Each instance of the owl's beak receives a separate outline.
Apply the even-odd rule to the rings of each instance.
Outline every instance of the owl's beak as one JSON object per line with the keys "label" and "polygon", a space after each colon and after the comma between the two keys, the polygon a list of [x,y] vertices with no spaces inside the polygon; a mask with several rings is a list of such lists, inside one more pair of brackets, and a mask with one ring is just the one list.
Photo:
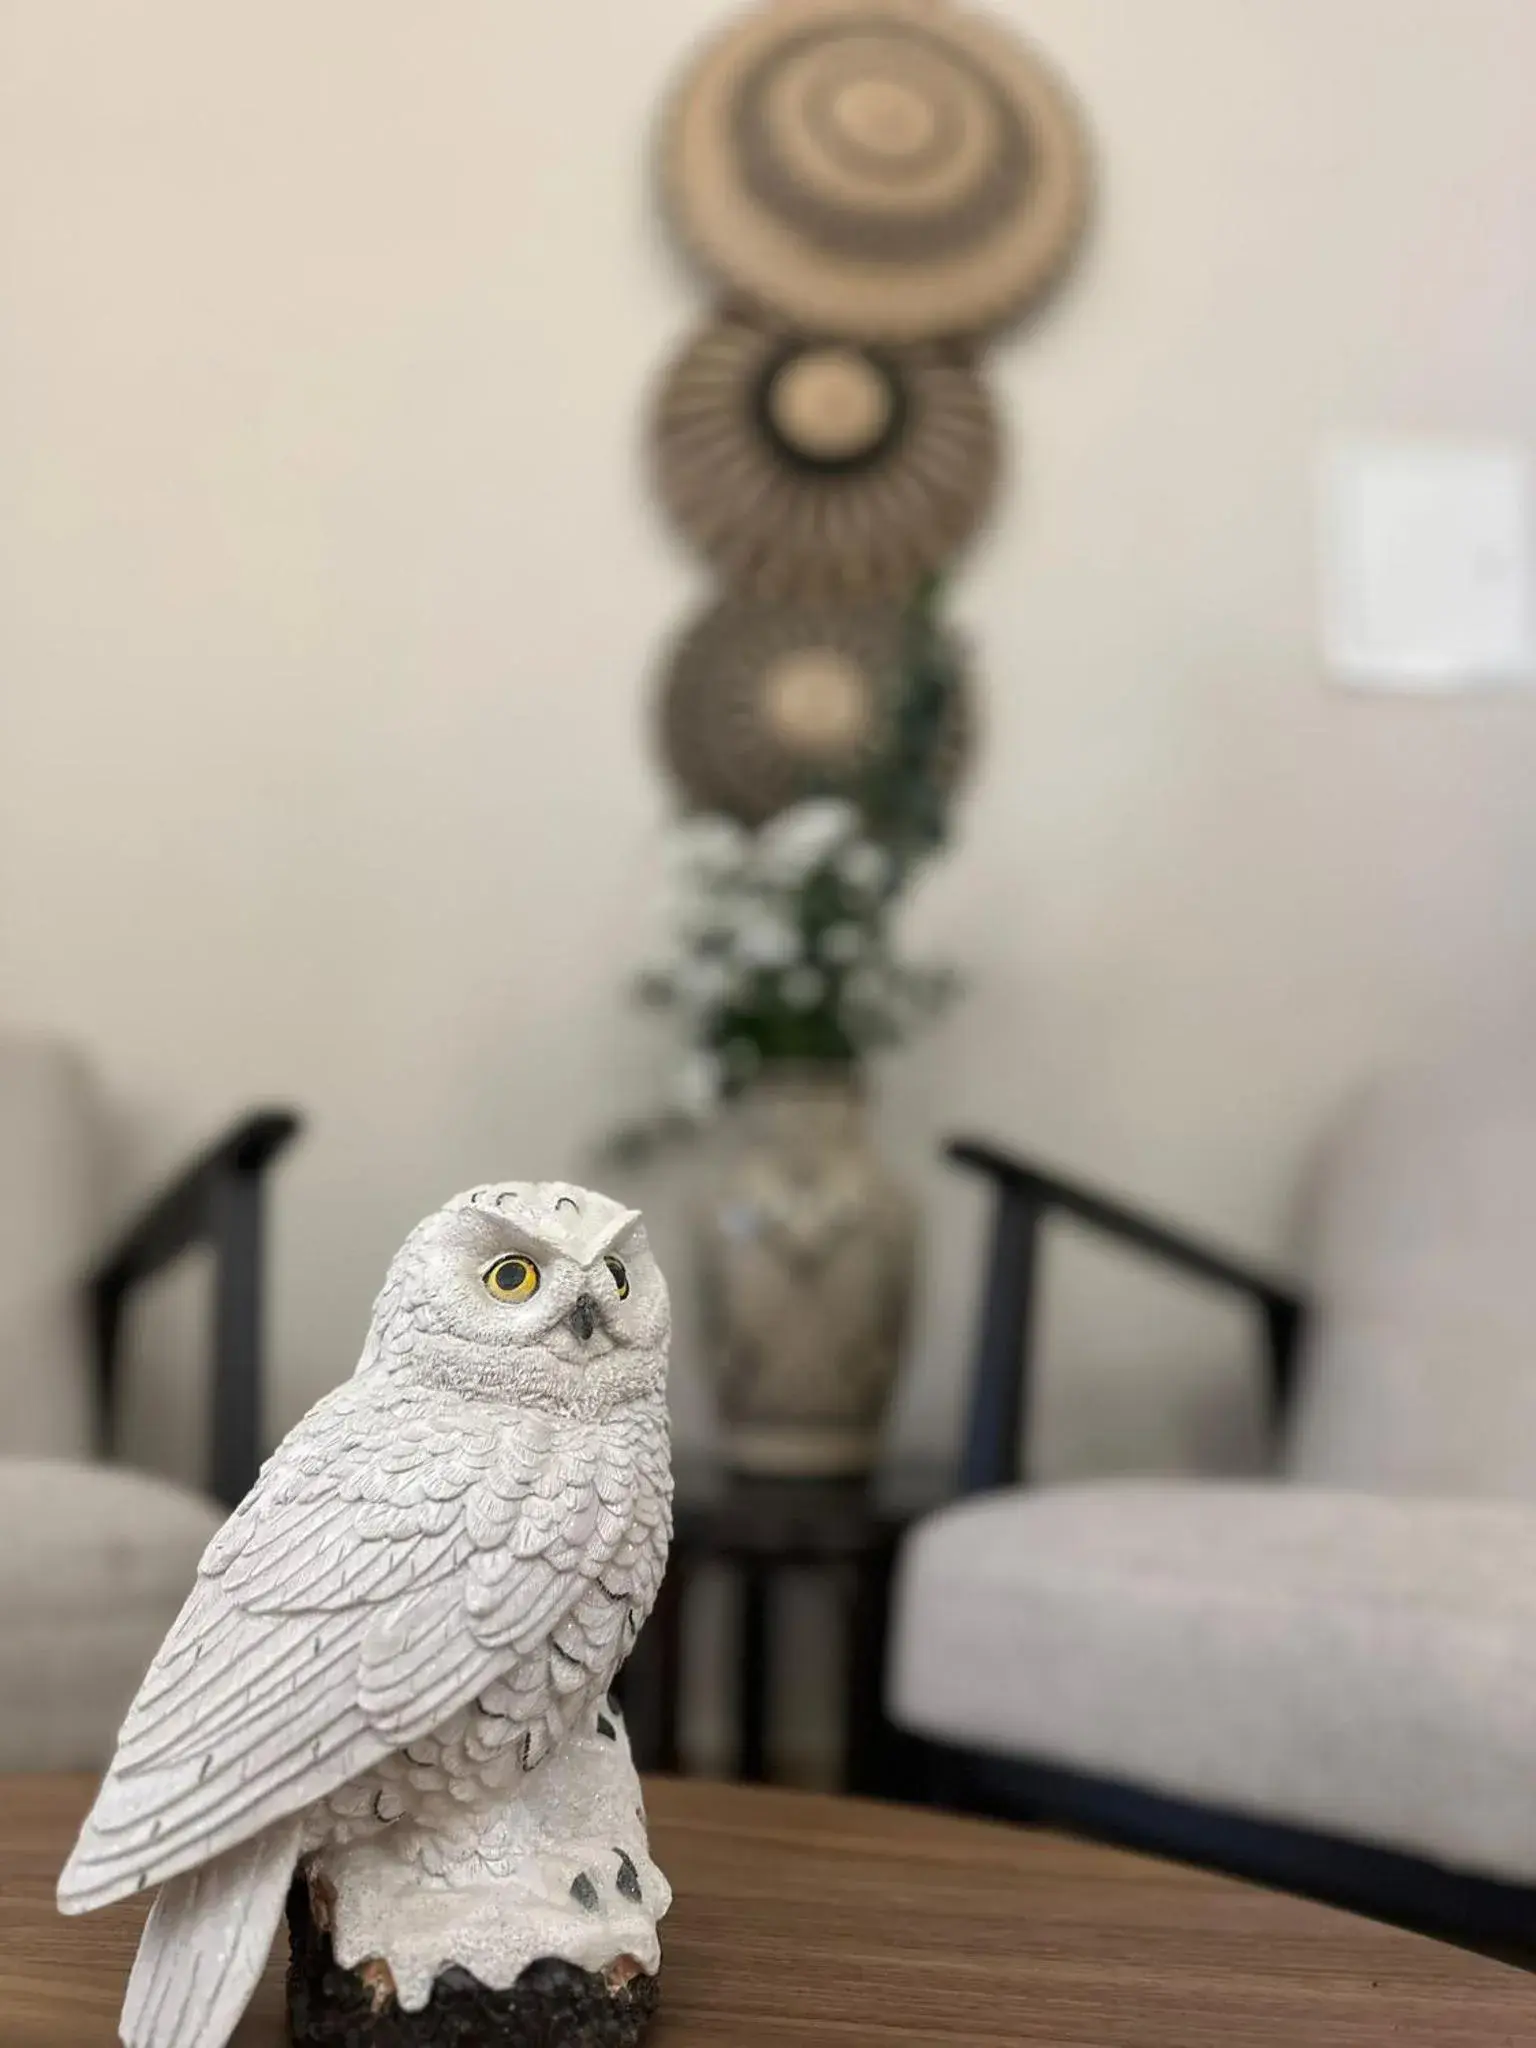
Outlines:
{"label": "owl's beak", "polygon": [[571,1326],[583,1342],[590,1339],[596,1326],[596,1305],[590,1293],[583,1292],[579,1297],[568,1319]]}

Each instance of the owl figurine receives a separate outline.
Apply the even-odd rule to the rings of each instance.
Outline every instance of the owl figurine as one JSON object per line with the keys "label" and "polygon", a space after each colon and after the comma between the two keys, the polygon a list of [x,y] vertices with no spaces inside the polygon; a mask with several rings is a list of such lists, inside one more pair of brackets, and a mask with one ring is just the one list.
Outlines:
{"label": "owl figurine", "polygon": [[202,1559],[195,1586],[127,1713],[113,1762],[57,1887],[61,1910],[77,1914],[158,1887],[128,1988],[120,2029],[126,2048],[221,2048],[251,1998],[287,1901],[296,1945],[323,1954],[314,1983],[354,1971],[368,2003],[332,2035],[314,2011],[294,2038],[366,2043],[372,2014],[399,2040],[404,2016],[505,1992],[504,2013],[553,1962],[636,2018],[603,2038],[637,2038],[654,1992],[667,1883],[649,1857],[640,1789],[611,1687],[658,1593],[671,1530],[671,1482],[665,1389],[670,1327],[668,1293],[637,1214],[576,1185],[505,1183],[459,1195],[415,1229],[389,1267],[357,1370],[289,1433]]}

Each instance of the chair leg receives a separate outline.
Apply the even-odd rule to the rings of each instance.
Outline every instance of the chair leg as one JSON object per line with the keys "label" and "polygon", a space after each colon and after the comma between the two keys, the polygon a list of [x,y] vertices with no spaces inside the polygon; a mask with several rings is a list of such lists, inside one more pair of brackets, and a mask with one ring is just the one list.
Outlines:
{"label": "chair leg", "polygon": [[649,1620],[620,1676],[618,1688],[637,1767],[644,1771],[675,1773],[681,1769],[681,1724],[683,1677],[683,1630],[687,1582],[686,1562],[675,1553]]}
{"label": "chair leg", "polygon": [[736,1774],[741,1783],[764,1783],[768,1778],[767,1729],[772,1673],[772,1590],[768,1572],[753,1560],[742,1566],[737,1705],[738,1719]]}
{"label": "chair leg", "polygon": [[885,1715],[883,1703],[891,1584],[894,1564],[894,1547],[883,1547],[856,1563],[849,1612],[842,1790],[869,1797],[890,1797],[892,1728]]}

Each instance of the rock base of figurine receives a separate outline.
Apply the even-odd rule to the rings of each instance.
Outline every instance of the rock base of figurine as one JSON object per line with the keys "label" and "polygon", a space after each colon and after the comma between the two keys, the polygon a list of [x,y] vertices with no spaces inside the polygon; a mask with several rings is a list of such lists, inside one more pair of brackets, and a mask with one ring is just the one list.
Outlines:
{"label": "rock base of figurine", "polygon": [[655,2008],[661,1952],[658,1924],[671,1902],[670,1887],[650,1855],[642,1793],[621,1711],[609,1700],[533,1769],[512,1768],[499,1789],[482,1781],[472,1801],[444,1797],[440,1765],[406,1752],[410,1772],[384,1789],[421,1798],[430,1816],[335,1838],[303,1860],[289,1898],[291,2040],[306,2048],[633,2048]]}
{"label": "rock base of figurine", "polygon": [[636,2048],[656,2008],[660,1981],[623,1956],[601,1974],[551,1957],[530,1963],[508,1990],[492,1990],[464,1969],[452,1968],[434,1982],[429,2000],[420,2011],[404,2011],[395,1998],[386,1966],[369,1962],[352,1971],[336,1964],[330,1935],[316,1923],[305,1878],[300,1875],[289,1892],[288,2020],[294,2048]]}

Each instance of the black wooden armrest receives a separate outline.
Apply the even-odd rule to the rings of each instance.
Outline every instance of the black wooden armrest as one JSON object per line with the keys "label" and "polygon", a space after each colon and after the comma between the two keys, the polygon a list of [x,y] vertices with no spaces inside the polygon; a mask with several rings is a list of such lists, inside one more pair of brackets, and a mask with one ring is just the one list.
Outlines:
{"label": "black wooden armrest", "polygon": [[259,1464],[261,1381],[262,1174],[269,1163],[297,1134],[301,1121],[291,1112],[273,1109],[245,1116],[177,1175],[138,1216],[88,1280],[94,1332],[103,1447],[110,1450],[114,1428],[121,1309],[132,1289],[193,1247],[209,1245],[215,1257],[215,1293],[211,1355],[211,1439],[207,1488],[224,1506],[235,1506],[253,1483]]}
{"label": "black wooden armrest", "polygon": [[1290,1402],[1304,1303],[1282,1278],[1203,1243],[1189,1234],[1045,1168],[974,1140],[956,1140],[947,1146],[948,1157],[991,1178],[996,1191],[996,1206],[960,1479],[962,1492],[1015,1483],[1020,1475],[1019,1432],[1025,1416],[1030,1363],[1030,1326],[1040,1223],[1050,1213],[1064,1214],[1189,1275],[1237,1292],[1256,1304],[1264,1324],[1272,1422],[1278,1430]]}

